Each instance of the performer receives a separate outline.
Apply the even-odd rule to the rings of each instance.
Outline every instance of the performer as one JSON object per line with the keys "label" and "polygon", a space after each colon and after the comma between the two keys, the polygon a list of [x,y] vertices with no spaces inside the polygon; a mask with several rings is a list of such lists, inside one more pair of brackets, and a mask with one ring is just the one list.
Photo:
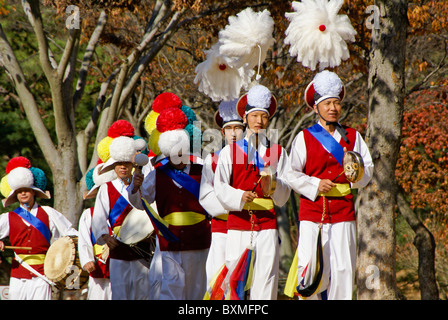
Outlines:
{"label": "performer", "polygon": [[[294,140],[291,149],[291,169],[287,175],[289,184],[295,192],[301,194],[299,214],[300,223],[298,249],[298,274],[300,275],[310,259],[312,253],[316,248],[316,241],[319,231],[319,224],[323,221],[322,232],[323,260],[324,264],[322,283],[319,293],[327,289],[328,299],[351,299],[352,295],[355,270],[356,246],[356,218],[352,193],[350,189],[364,187],[371,180],[373,169],[372,160],[368,149],[359,132],[350,127],[342,126],[339,122],[345,90],[341,80],[335,73],[326,70],[317,74],[305,91],[306,103],[315,110],[319,117],[318,123],[300,132]],[[345,175],[337,175],[343,171],[342,160],[345,151],[356,151],[362,156],[364,163],[364,177],[358,182],[350,185]],[[317,293],[307,299],[316,299],[320,297]]]}
{"label": "performer", "polygon": [[[92,232],[92,218],[95,207],[91,207],[84,210],[80,218],[79,225],[78,252],[81,266],[89,273],[88,291],[87,300],[111,300],[111,289],[109,269],[109,259],[102,255],[106,247],[97,244]],[[104,164],[101,162],[86,175],[86,182],[89,192],[84,197],[85,200],[96,197],[99,186],[105,183],[117,179],[114,169],[101,175],[97,174]]]}
{"label": "performer", "polygon": [[[220,203],[216,196],[213,185],[214,175],[221,149],[206,156],[202,172],[200,191],[200,203],[212,217],[211,224],[212,240],[206,264],[207,284],[210,284],[211,279],[216,273],[225,263],[225,251],[227,235],[227,222],[228,212]],[[225,138],[224,145],[231,144],[243,138],[244,128],[243,120],[236,111],[236,104],[238,99],[221,102],[215,115],[215,122],[220,127],[222,133]]]}
{"label": "performer", "polygon": [[[114,170],[118,178],[100,186],[96,199],[92,219],[92,226],[93,234],[99,245],[107,245],[110,251],[110,280],[113,300],[144,300],[148,299],[149,285],[148,273],[149,267],[149,261],[137,253],[128,246],[117,239],[119,231],[126,216],[133,208],[128,199],[128,194],[126,190],[132,179],[133,159],[138,150],[137,146],[132,138],[128,136],[120,136],[113,139],[109,148],[110,154],[110,158],[104,165],[102,169],[99,173],[103,174],[109,170]],[[109,228],[113,228],[113,235],[109,235]]]}
{"label": "performer", "polygon": [[[130,201],[137,207],[142,207],[142,198],[149,204],[155,201],[159,217],[168,227],[169,232],[178,240],[168,239],[159,232],[157,234],[160,249],[162,273],[161,284],[159,299],[166,300],[180,300],[184,299],[193,300],[202,299],[206,286],[205,264],[211,239],[210,224],[206,217],[206,212],[199,202],[199,188],[201,180],[202,164],[190,163],[190,138],[185,128],[188,122],[187,118],[180,108],[168,108],[160,112],[157,121],[157,130],[161,133],[158,139],[158,146],[162,154],[167,157],[168,162],[162,166],[158,166],[145,177],[141,174],[134,174],[133,181],[128,189]],[[155,255],[153,259],[159,259]]]}
{"label": "performer", "polygon": [[[220,154],[214,180],[215,193],[224,208],[229,211],[227,223],[228,230],[226,252],[226,265],[230,267],[234,265],[246,248],[252,244],[254,248],[255,256],[253,271],[253,282],[250,292],[250,299],[276,299],[278,286],[279,250],[279,238],[274,204],[282,207],[289,198],[290,189],[285,179],[285,175],[288,164],[288,157],[286,151],[280,146],[268,140],[265,133],[270,119],[275,113],[277,106],[276,100],[267,87],[256,85],[250,89],[248,93],[239,99],[237,109],[247,127],[245,138],[223,148]],[[276,174],[277,180],[274,194],[265,195],[259,183],[261,173],[270,167]]]}
{"label": "performer", "polygon": [[[77,236],[77,232],[66,218],[58,211],[48,206],[41,206],[37,203],[36,198],[49,199],[50,195],[49,191],[44,192],[47,182],[44,172],[38,168],[32,167],[28,159],[22,156],[13,158],[8,162],[6,170],[7,174],[7,184],[11,190],[3,201],[3,206],[7,207],[17,201],[21,205],[16,209],[0,216],[0,239],[9,237],[12,246],[23,247],[28,247],[32,249],[14,249],[15,257],[12,262],[9,295],[11,300],[52,300],[52,289],[49,281],[44,275],[43,265],[46,253],[50,246],[51,241],[66,235]],[[0,241],[0,250],[4,251],[4,243]]]}

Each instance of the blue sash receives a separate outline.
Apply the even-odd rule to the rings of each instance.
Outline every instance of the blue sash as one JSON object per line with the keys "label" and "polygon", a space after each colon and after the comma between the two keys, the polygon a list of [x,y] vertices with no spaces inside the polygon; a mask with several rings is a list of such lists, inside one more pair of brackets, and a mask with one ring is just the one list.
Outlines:
{"label": "blue sash", "polygon": [[342,146],[319,124],[316,124],[311,127],[307,129],[325,148],[327,150],[332,154],[343,168],[343,163],[344,151]]}
{"label": "blue sash", "polygon": [[166,174],[172,179],[196,197],[196,199],[199,199],[199,194],[200,186],[198,182],[187,174],[186,173],[175,170],[168,165],[166,164],[158,168],[161,170]]}
{"label": "blue sash", "polygon": [[[256,147],[252,147],[254,152],[253,157],[254,160],[252,161],[254,165],[258,168],[260,172],[264,169],[265,165],[265,163],[262,157],[260,157],[258,151],[254,148]],[[236,145],[241,148],[245,155],[248,157],[248,142],[246,139],[242,139],[235,142]],[[248,159],[249,164],[250,163],[250,159]]]}
{"label": "blue sash", "polygon": [[130,206],[129,202],[121,195],[117,200],[114,205],[110,212],[109,217],[110,224],[113,228],[115,224],[115,223],[120,216],[127,207]]}
{"label": "blue sash", "polygon": [[51,236],[51,233],[49,229],[43,222],[33,215],[26,210],[21,207],[19,207],[12,212],[16,213],[18,215],[39,231],[47,241],[50,245]]}

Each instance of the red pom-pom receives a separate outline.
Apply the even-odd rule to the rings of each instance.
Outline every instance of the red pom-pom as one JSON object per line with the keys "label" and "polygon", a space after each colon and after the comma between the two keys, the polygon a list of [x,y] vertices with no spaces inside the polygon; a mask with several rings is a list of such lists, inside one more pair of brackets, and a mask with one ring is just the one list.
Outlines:
{"label": "red pom-pom", "polygon": [[117,120],[112,124],[108,130],[107,135],[108,136],[112,138],[115,138],[120,136],[124,136],[133,137],[134,135],[135,130],[134,128],[128,121],[124,120]]}
{"label": "red pom-pom", "polygon": [[179,97],[173,93],[169,92],[164,92],[156,97],[153,102],[152,106],[152,110],[160,114],[162,110],[169,108],[179,108],[179,110],[182,106],[182,103]]}
{"label": "red pom-pom", "polygon": [[219,64],[219,68],[222,72],[223,71],[227,68],[227,65],[225,64]]}
{"label": "red pom-pom", "polygon": [[97,165],[104,163],[103,162],[101,158],[99,158],[96,164]]}
{"label": "red pom-pom", "polygon": [[24,167],[29,169],[31,166],[31,165],[30,161],[26,158],[22,156],[18,156],[11,159],[8,163],[6,167],[6,173],[9,174],[9,172],[18,167]]}
{"label": "red pom-pom", "polygon": [[326,30],[326,26],[325,25],[321,25],[318,27],[321,32],[324,32]]}
{"label": "red pom-pom", "polygon": [[185,114],[181,109],[175,108],[170,108],[162,110],[156,121],[156,126],[158,131],[162,133],[166,131],[174,130],[179,129],[184,129],[188,123],[188,120]]}

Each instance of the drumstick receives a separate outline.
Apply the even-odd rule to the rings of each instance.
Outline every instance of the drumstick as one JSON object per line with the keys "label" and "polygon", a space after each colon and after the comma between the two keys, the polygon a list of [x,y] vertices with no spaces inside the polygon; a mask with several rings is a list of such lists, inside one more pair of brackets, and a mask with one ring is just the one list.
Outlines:
{"label": "drumstick", "polygon": [[263,176],[267,176],[268,174],[264,171],[263,171],[260,173],[260,177],[254,187],[252,191],[253,192],[255,192],[255,190],[261,180]]}
{"label": "drumstick", "polygon": [[32,250],[32,247],[28,247],[16,246],[4,246],[4,249],[11,249],[15,250],[13,249],[26,250]]}
{"label": "drumstick", "polygon": [[339,175],[334,178],[331,182],[333,182],[345,172],[346,171],[342,171]]}

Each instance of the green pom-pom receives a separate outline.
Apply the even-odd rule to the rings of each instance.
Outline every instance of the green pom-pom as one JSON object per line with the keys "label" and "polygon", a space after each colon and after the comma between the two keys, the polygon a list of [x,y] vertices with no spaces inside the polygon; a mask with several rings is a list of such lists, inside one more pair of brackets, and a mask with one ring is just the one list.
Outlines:
{"label": "green pom-pom", "polygon": [[35,167],[31,167],[29,170],[32,172],[34,179],[34,186],[38,188],[43,191],[45,191],[47,186],[47,179],[44,172],[40,169]]}
{"label": "green pom-pom", "polygon": [[95,184],[93,178],[93,174],[95,167],[91,169],[87,172],[85,179],[88,190],[91,190]]}
{"label": "green pom-pom", "polygon": [[194,112],[190,107],[186,106],[182,106],[181,109],[187,117],[188,123],[192,125],[194,121],[197,121],[197,118]]}

